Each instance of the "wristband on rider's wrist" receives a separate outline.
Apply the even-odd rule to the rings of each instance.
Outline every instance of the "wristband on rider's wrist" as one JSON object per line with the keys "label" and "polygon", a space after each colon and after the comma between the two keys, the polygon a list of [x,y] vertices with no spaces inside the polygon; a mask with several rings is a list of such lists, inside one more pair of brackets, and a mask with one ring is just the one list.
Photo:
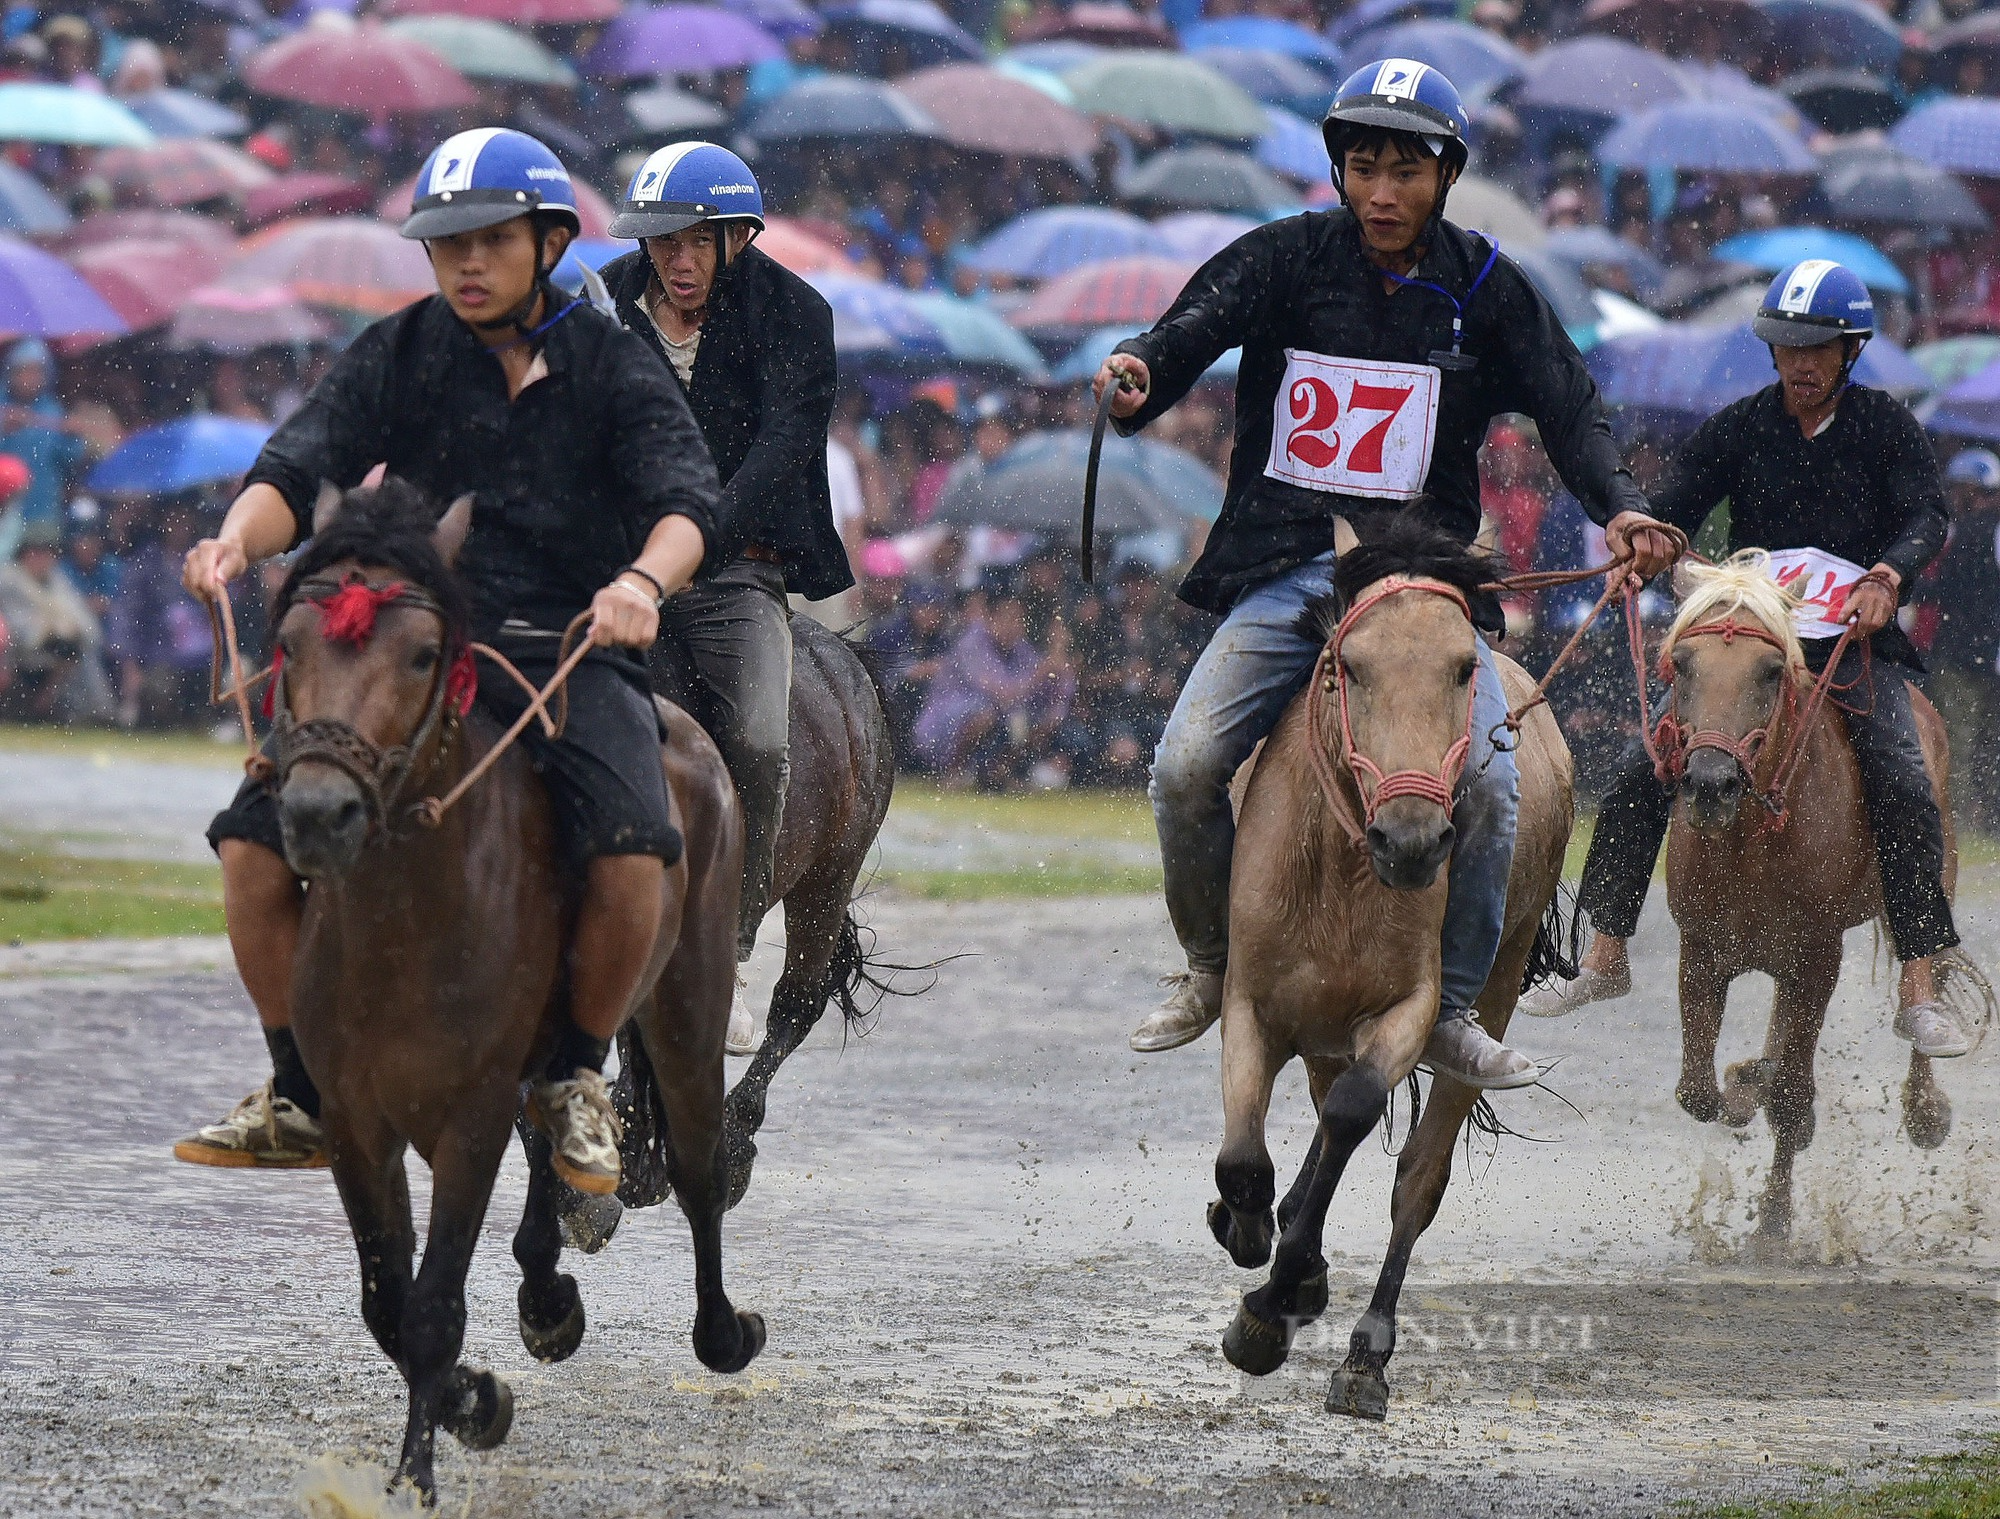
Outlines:
{"label": "wristband on rider's wrist", "polygon": [[[662,608],[667,596],[666,586],[658,577],[636,564],[629,564],[620,570],[614,582],[626,575],[635,575],[647,582],[652,588],[653,593],[650,598],[656,610]],[[638,587],[631,585],[630,589],[638,594]]]}

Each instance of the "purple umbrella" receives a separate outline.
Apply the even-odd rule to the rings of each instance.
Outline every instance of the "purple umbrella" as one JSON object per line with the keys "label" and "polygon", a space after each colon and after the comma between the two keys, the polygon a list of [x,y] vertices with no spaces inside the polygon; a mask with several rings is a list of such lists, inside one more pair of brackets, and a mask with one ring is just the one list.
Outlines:
{"label": "purple umbrella", "polygon": [[1597,145],[1599,162],[1617,168],[1665,168],[1714,173],[1811,173],[1817,162],[1799,138],[1782,124],[1748,106],[1704,101],[1683,101],[1650,110],[1619,125]]}
{"label": "purple umbrella", "polygon": [[1919,107],[1903,119],[1890,134],[1892,143],[1904,153],[1937,167],[1967,175],[2000,177],[2000,101],[1987,98],[1944,98]]}
{"label": "purple umbrella", "polygon": [[725,9],[748,18],[779,39],[819,35],[825,25],[817,13],[800,0],[721,0]]}
{"label": "purple umbrella", "polygon": [[84,335],[118,335],[129,331],[128,325],[82,277],[59,259],[13,237],[0,237],[0,331],[48,338]]}
{"label": "purple umbrella", "polygon": [[629,8],[615,19],[583,60],[583,71],[594,78],[609,79],[661,76],[729,70],[784,57],[784,50],[772,35],[745,17],[713,6],[684,4]]}
{"label": "purple umbrella", "polygon": [[1688,97],[1691,92],[1686,80],[1666,58],[1621,39],[1589,35],[1558,42],[1527,59],[1521,83],[1511,98],[1515,107],[1595,117],[1600,121],[1626,117],[1645,109]]}

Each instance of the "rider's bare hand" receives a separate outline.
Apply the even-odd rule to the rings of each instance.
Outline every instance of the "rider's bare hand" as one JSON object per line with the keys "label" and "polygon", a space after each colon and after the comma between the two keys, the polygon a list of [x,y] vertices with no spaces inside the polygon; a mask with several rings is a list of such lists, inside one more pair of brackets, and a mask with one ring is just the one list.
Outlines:
{"label": "rider's bare hand", "polygon": [[599,647],[621,646],[631,648],[644,648],[651,645],[658,633],[659,613],[652,603],[652,594],[639,590],[631,580],[619,578],[596,593],[591,608],[590,640]]}
{"label": "rider's bare hand", "polygon": [[1887,564],[1877,564],[1873,571],[1887,578],[1887,583],[1876,579],[1866,579],[1856,585],[1847,602],[1845,620],[1853,624],[1858,637],[1869,637],[1889,624],[1896,615],[1901,576]]}
{"label": "rider's bare hand", "polygon": [[1614,558],[1631,558],[1633,572],[1642,580],[1647,580],[1671,567],[1682,551],[1676,536],[1668,531],[1665,525],[1641,512],[1629,510],[1616,515],[1605,528],[1606,546]]}
{"label": "rider's bare hand", "polygon": [[1145,362],[1130,354],[1114,354],[1105,361],[1093,380],[1093,400],[1101,400],[1106,386],[1123,382],[1111,404],[1112,415],[1122,420],[1131,417],[1145,404],[1150,387],[1150,372]]}
{"label": "rider's bare hand", "polygon": [[212,602],[227,583],[244,573],[248,566],[248,557],[240,544],[231,539],[210,538],[200,541],[185,554],[183,566],[183,585],[188,592],[204,602]]}

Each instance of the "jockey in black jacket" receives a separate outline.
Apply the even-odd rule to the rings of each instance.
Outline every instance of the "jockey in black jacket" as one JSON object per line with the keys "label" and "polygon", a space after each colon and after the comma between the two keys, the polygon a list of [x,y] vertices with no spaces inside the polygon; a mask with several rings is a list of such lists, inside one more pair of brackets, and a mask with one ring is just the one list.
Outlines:
{"label": "jockey in black jacket", "polygon": [[[1654,507],[1662,518],[1692,533],[1724,499],[1730,503],[1730,548],[1769,548],[1788,570],[1810,553],[1814,582],[1853,589],[1837,616],[1866,638],[1849,644],[1835,683],[1873,689],[1865,710],[1842,710],[1859,765],[1865,806],[1876,845],[1888,922],[1902,970],[1896,1032],[1929,1057],[1967,1054],[1971,1038],[1939,1004],[1930,958],[1959,943],[1943,882],[1943,824],[1926,771],[1904,675],[1922,670],[1916,651],[1895,621],[1898,603],[1946,544],[1950,509],[1936,458],[1919,421],[1896,399],[1850,380],[1851,369],[1873,328],[1873,301],[1861,279],[1836,262],[1808,259],[1777,276],[1752,326],[1771,347],[1779,380],[1711,417],[1682,446]],[[1645,754],[1636,752],[1599,813],[1579,895],[1597,933],[1577,978],[1525,997],[1522,1010],[1549,1017],[1627,993],[1632,987],[1627,952],[1674,804]],[[1818,635],[1801,629],[1808,665],[1822,671],[1839,636],[1833,620],[1821,619]],[[1861,576],[1871,567],[1891,586]]]}
{"label": "jockey in black jacket", "polygon": [[[378,464],[442,503],[472,492],[473,523],[455,567],[471,604],[474,638],[498,644],[538,684],[552,674],[560,632],[587,611],[594,651],[570,676],[567,726],[552,740],[531,724],[521,736],[548,788],[559,844],[585,885],[568,955],[569,1019],[529,1106],[551,1137],[557,1172],[586,1193],[614,1191],[620,1174],[616,1119],[599,1070],[648,964],[662,907],[666,865],[682,852],[666,794],[658,722],[640,652],[656,640],[662,601],[689,584],[715,532],[716,475],[686,402],[656,357],[608,316],[555,290],[548,278],[580,223],[568,173],[544,144],[515,130],[486,128],[458,134],[439,146],[421,170],[403,236],[424,241],[440,292],[366,329],[265,446],[218,534],[188,552],[183,578],[190,593],[208,600],[252,563],[285,551],[308,536],[321,483],[353,488]],[[287,864],[274,796],[251,782],[209,829],[221,859],[231,947],[270,1044],[275,1078],[227,1116],[175,1146],[180,1159],[218,1166],[323,1166],[318,1097],[290,1033],[290,986],[303,909],[302,887]],[[524,710],[522,693],[482,663],[478,698],[505,722]]]}
{"label": "jockey in black jacket", "polygon": [[[720,747],[744,809],[746,832],[738,962],[748,958],[771,902],[775,849],[789,784],[789,703],[792,649],[787,592],[821,600],[854,584],[845,549],[833,521],[825,453],[836,380],[832,310],[813,288],[753,247],[763,225],[761,193],[752,171],[737,155],[712,144],[686,141],[652,153],[634,176],[610,231],[642,240],[641,250],[612,262],[601,272],[621,320],[671,365],[706,438],[723,487],[706,575],[665,609],[653,666],[660,689],[696,714]],[[755,1025],[739,984],[726,1047],[738,1055],[755,1049]]]}

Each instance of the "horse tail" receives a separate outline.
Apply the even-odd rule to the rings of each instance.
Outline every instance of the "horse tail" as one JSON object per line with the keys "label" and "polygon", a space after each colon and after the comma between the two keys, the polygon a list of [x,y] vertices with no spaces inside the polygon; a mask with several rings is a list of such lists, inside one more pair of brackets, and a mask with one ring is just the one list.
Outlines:
{"label": "horse tail", "polygon": [[[928,993],[936,985],[940,968],[958,955],[916,965],[888,961],[877,955],[875,930],[860,921],[855,909],[861,899],[858,894],[849,904],[838,931],[829,970],[827,998],[839,1007],[846,1027],[857,1036],[865,1035],[873,1026],[883,1001],[889,996],[916,997]],[[922,985],[908,987],[898,984],[898,977],[907,975],[927,976]]]}
{"label": "horse tail", "polygon": [[670,1135],[658,1079],[643,1040],[629,1024],[617,1034],[620,1073],[613,1087],[613,1105],[623,1124],[620,1146],[622,1177],[617,1195],[628,1208],[657,1206],[670,1195]]}
{"label": "horse tail", "polygon": [[1583,946],[1583,911],[1574,888],[1563,882],[1552,896],[1539,925],[1525,968],[1521,989],[1522,994],[1558,979],[1574,979],[1579,973],[1579,959]]}

